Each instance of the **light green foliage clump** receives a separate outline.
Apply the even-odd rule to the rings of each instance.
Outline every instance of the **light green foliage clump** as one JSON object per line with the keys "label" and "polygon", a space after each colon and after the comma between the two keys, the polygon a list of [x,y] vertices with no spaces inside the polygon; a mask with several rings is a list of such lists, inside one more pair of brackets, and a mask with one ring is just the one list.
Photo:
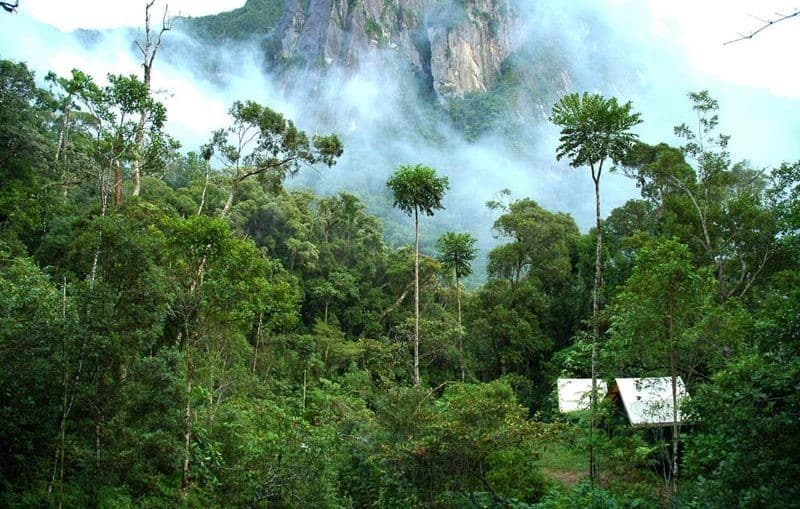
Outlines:
{"label": "light green foliage clump", "polygon": [[532,501],[541,493],[544,483],[534,467],[542,432],[525,417],[526,411],[517,403],[511,388],[506,382],[498,381],[489,384],[457,384],[447,388],[441,398],[433,400],[429,391],[417,389],[394,390],[379,400],[377,418],[382,425],[386,446],[378,459],[394,478],[392,485],[405,487],[405,492],[396,494],[426,505],[440,504],[446,507],[458,506],[459,501],[484,493]]}

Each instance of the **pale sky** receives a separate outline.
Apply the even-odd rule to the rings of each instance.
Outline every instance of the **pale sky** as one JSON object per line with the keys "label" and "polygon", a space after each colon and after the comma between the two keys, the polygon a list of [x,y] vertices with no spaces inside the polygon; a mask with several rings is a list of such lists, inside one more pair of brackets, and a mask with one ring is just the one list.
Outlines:
{"label": "pale sky", "polygon": [[[19,12],[66,31],[82,28],[95,29],[117,27],[135,27],[143,24],[145,0],[20,0]],[[199,16],[232,10],[245,4],[245,0],[156,0],[153,18],[160,20],[163,13],[164,6],[168,5],[170,15]]]}
{"label": "pale sky", "polygon": [[[715,77],[727,82],[750,87],[769,90],[773,95],[800,99],[800,67],[797,63],[797,53],[800,48],[800,16],[775,24],[749,40],[744,40],[727,45],[723,43],[753,32],[768,21],[797,11],[800,7],[800,0],[647,0],[651,14],[649,31],[656,37],[675,41],[683,46],[682,51],[691,67],[699,74]],[[631,4],[630,0],[606,0],[614,3]]]}

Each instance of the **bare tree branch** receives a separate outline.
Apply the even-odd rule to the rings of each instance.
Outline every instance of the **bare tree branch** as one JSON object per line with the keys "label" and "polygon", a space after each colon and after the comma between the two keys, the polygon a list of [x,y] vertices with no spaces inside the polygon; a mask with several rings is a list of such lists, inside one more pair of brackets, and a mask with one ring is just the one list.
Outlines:
{"label": "bare tree branch", "polygon": [[740,34],[738,38],[725,42],[724,45],[726,45],[748,39],[751,39],[759,33],[772,26],[782,21],[799,16],[800,16],[800,9],[796,9],[792,14],[785,14],[776,13],[777,18],[769,20],[761,20],[764,24],[754,31],[747,34]]}
{"label": "bare tree branch", "polygon": [[2,7],[6,12],[10,13],[14,13],[19,6],[19,1],[17,0],[12,4],[11,2],[0,2],[0,7]]}
{"label": "bare tree branch", "polygon": [[[168,17],[169,4],[164,5],[161,29],[153,41],[154,32],[151,28],[151,12],[156,0],[150,0],[145,7],[145,26],[144,41],[136,39],[135,43],[142,55],[142,64],[145,84],[149,93],[151,89],[151,80],[153,64],[162,42],[162,38],[165,33],[171,30],[173,17]],[[144,127],[150,112],[149,108],[145,108],[140,111],[140,117],[135,134],[134,143],[137,149],[137,155],[133,163],[133,196],[140,195],[141,185],[141,168],[142,162],[138,151],[142,146],[144,135]]]}

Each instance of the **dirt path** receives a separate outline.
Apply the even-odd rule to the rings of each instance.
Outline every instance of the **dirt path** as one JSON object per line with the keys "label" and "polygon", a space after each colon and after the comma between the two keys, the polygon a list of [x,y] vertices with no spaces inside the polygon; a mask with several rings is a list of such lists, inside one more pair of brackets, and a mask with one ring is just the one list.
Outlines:
{"label": "dirt path", "polygon": [[566,485],[574,485],[589,475],[586,471],[569,471],[544,468],[543,473],[548,479],[559,482]]}

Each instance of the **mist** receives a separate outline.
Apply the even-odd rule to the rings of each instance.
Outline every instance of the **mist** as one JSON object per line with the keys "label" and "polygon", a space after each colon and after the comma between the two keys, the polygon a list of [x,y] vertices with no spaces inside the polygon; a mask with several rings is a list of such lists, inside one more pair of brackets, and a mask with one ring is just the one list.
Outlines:
{"label": "mist", "polygon": [[[519,112],[517,142],[495,133],[469,142],[444,119],[432,116],[430,99],[420,94],[406,66],[388,49],[361,54],[357,70],[330,68],[321,75],[276,76],[267,69],[257,41],[233,46],[210,45],[176,29],[165,35],[164,46],[155,63],[152,84],[168,112],[167,130],[189,151],[206,142],[213,130],[228,125],[226,112],[232,101],[252,99],[283,113],[311,133],[338,132],[346,151],[333,169],[305,169],[289,186],[307,186],[324,195],[346,190],[362,196],[372,213],[391,205],[384,183],[398,165],[422,163],[433,167],[450,179],[451,189],[444,200],[445,210],[422,222],[422,235],[431,231],[468,231],[477,237],[484,256],[496,242],[490,229],[495,216],[484,205],[506,187],[518,198],[531,197],[547,209],[570,213],[584,232],[594,224],[594,195],[587,169],[575,169],[555,160],[558,131],[545,120],[551,104],[538,103],[532,96],[530,108]],[[720,102],[720,131],[732,135],[730,149],[735,160],[748,159],[758,169],[800,159],[800,95],[733,83],[698,71],[689,64],[692,49],[677,41],[669,20],[654,19],[646,4],[619,0],[564,2],[552,0],[519,0],[520,23],[515,37],[521,47],[548,44],[558,48],[565,64],[562,93],[590,91],[629,100],[645,121],[637,128],[642,141],[677,143],[671,131],[675,124],[696,122],[686,93],[706,89]],[[50,69],[62,76],[79,67],[103,84],[107,73],[140,74],[140,58],[133,44],[138,31],[123,29],[99,32],[62,32],[27,17],[22,13],[0,17],[1,58],[24,61],[42,78]],[[603,216],[638,194],[633,182],[620,175],[606,172],[601,183]]]}

